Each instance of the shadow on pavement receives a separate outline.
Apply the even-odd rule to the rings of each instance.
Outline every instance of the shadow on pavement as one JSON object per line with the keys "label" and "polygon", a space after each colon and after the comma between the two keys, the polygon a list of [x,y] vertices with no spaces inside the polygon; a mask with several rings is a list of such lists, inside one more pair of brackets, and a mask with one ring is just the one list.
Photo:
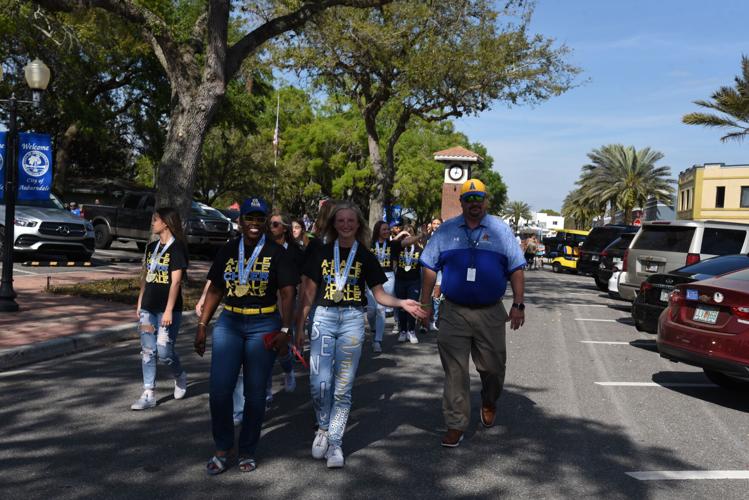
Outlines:
{"label": "shadow on pavement", "polygon": [[[742,392],[734,391],[717,386],[703,387],[664,386],[669,390],[727,408],[744,412],[749,412],[749,399],[745,398],[746,393]],[[658,372],[653,375],[652,380],[657,383],[678,382],[700,384],[713,384],[702,372],[684,372],[670,371],[668,372]]]}
{"label": "shadow on pavement", "polygon": [[[372,358],[367,342],[353,396],[354,404],[343,446],[348,460],[344,470],[330,471],[308,454],[314,432],[307,373],[298,374],[298,389],[293,393],[280,392],[280,377],[274,377],[275,402],[267,417],[257,459],[260,468],[251,474],[240,474],[235,467],[218,477],[206,478],[203,465],[212,453],[207,389],[209,361],[191,353],[191,331],[185,330],[177,346],[189,376],[188,398],[173,401],[168,370],[159,364],[158,407],[141,413],[128,410],[140,393],[140,362],[138,342],[131,342],[79,356],[54,360],[0,378],[0,419],[3,423],[3,445],[0,452],[5,471],[4,486],[5,498],[206,498],[231,496],[264,498],[495,498],[504,495],[536,497],[646,498],[651,486],[625,476],[625,471],[694,469],[693,465],[677,460],[669,450],[632,441],[623,427],[554,413],[536,405],[532,397],[546,388],[508,385],[500,401],[496,427],[487,430],[478,423],[479,379],[473,372],[473,420],[465,440],[458,449],[443,449],[438,444],[444,428],[441,412],[442,373],[433,333],[419,345],[397,344],[392,334],[386,337],[384,354]],[[699,392],[700,397],[721,397],[717,391]],[[733,407],[745,410],[747,404],[734,403]]]}

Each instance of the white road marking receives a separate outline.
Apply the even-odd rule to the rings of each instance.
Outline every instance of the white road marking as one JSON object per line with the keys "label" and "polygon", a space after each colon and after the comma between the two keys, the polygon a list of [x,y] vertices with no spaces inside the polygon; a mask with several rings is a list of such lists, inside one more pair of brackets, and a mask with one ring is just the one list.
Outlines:
{"label": "white road marking", "polygon": [[582,321],[601,322],[617,322],[616,320],[610,319],[602,319],[584,318],[575,318],[576,321]]}
{"label": "white road marking", "polygon": [[670,382],[659,383],[653,382],[594,382],[596,385],[620,387],[693,387],[693,388],[697,387],[714,388],[719,386],[711,383],[692,383]]}
{"label": "white road marking", "polygon": [[580,341],[581,343],[592,344],[597,344],[616,345],[630,345],[630,342],[607,341]]}
{"label": "white road marking", "polygon": [[729,470],[697,471],[646,471],[626,472],[626,474],[634,478],[642,481],[659,480],[695,480],[736,479],[749,479],[749,470]]}

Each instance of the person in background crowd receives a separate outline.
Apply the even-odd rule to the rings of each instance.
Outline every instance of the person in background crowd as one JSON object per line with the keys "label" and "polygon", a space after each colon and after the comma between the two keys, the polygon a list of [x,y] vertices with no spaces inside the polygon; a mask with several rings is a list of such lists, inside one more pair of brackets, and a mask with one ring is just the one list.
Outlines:
{"label": "person in background crowd", "polygon": [[[423,269],[422,306],[428,309],[437,272],[442,271],[442,290],[445,300],[441,308],[438,341],[438,347],[445,376],[443,399],[443,413],[448,429],[441,442],[444,447],[457,447],[470,423],[471,400],[470,391],[469,355],[480,374],[482,386],[480,420],[485,427],[494,426],[496,416],[496,403],[502,391],[504,381],[506,357],[505,324],[508,320],[513,331],[524,324],[524,272],[525,260],[509,226],[499,218],[487,214],[487,197],[485,185],[479,179],[470,179],[462,185],[460,195],[462,214],[445,222],[427,244],[421,255]],[[508,316],[502,301],[508,278],[511,283],[514,301]]]}
{"label": "person in background crowd", "polygon": [[435,217],[431,222],[430,227],[430,231],[428,236],[430,237],[438,230],[442,223],[443,222],[441,218],[437,217]]}
{"label": "person in background crowd", "polygon": [[[395,261],[395,295],[400,299],[407,299],[418,300],[420,288],[420,271],[419,258],[423,248],[420,242],[421,236],[416,234],[412,226],[405,226],[404,230],[396,236],[392,242],[397,248],[397,257]],[[408,341],[413,344],[418,343],[416,332],[415,318],[402,309],[398,311],[399,342]]]}
{"label": "person in background crowd", "polygon": [[[394,292],[395,276],[393,263],[393,256],[397,253],[394,249],[394,244],[390,239],[390,229],[387,222],[381,220],[376,223],[373,229],[371,242],[371,249],[376,257],[387,279],[383,286],[384,291],[392,296]],[[385,306],[378,303],[372,294],[371,289],[367,288],[367,315],[371,331],[374,333],[373,340],[373,350],[376,354],[382,352],[382,343],[384,334],[386,319],[386,310]]]}
{"label": "person in background crowd", "polygon": [[[382,285],[387,279],[377,259],[368,249],[367,227],[360,210],[353,204],[346,202],[335,206],[326,229],[326,242],[305,263],[303,274],[307,279],[302,290],[302,307],[297,316],[297,329],[301,331],[312,304],[318,302],[310,338],[310,381],[313,404],[316,413],[318,428],[312,446],[312,456],[317,459],[326,458],[328,468],[340,468],[345,464],[342,448],[343,436],[350,411],[352,390],[364,339],[364,308],[366,304],[366,286],[370,287],[376,300],[392,307],[403,307],[411,314],[420,317],[427,316],[416,301],[398,299],[384,292]],[[304,336],[298,335],[296,341],[299,350],[304,346]]]}
{"label": "person in background crowd", "polygon": [[77,203],[73,201],[71,201],[69,205],[69,210],[72,214],[76,216],[81,217],[81,211],[80,207],[78,207]]}
{"label": "person in background crowd", "polygon": [[292,232],[292,236],[297,245],[304,251],[309,243],[309,237],[304,222],[297,218],[293,218],[291,222]]}
{"label": "person in background crowd", "polygon": [[[238,464],[240,472],[250,472],[256,468],[255,452],[258,444],[265,411],[265,397],[268,378],[277,353],[284,355],[288,346],[295,287],[298,283],[298,273],[288,253],[279,245],[266,236],[268,211],[265,201],[259,197],[251,197],[243,202],[240,209],[240,237],[229,241],[217,254],[208,274],[210,283],[194,341],[195,352],[202,357],[205,352],[207,327],[220,302],[224,301],[224,308],[214,328],[209,387],[212,430],[216,451],[205,467],[209,476],[225,472],[229,452],[234,446],[234,436],[232,396],[240,369],[243,369],[245,405],[238,445]],[[281,297],[281,315],[278,311],[278,293]]]}
{"label": "person in background crowd", "polygon": [[145,273],[141,281],[141,286],[136,309],[139,323],[144,391],[140,398],[130,406],[132,410],[144,410],[156,406],[156,399],[154,393],[156,382],[156,367],[157,359],[170,367],[174,380],[174,398],[178,400],[185,396],[187,388],[187,377],[175,348],[176,341],[182,316],[182,299],[181,284],[189,264],[188,253],[178,212],[170,207],[161,207],[153,214],[151,225],[153,234],[158,235],[158,240],[147,245],[143,264]]}

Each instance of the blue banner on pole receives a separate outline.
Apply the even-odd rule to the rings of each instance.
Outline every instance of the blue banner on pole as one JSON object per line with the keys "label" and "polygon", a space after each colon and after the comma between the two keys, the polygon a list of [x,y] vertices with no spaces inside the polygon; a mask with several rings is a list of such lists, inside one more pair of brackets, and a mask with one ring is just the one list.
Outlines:
{"label": "blue banner on pole", "polygon": [[18,167],[18,200],[45,200],[49,199],[52,182],[52,153],[51,136],[47,134],[29,133],[19,133]]}
{"label": "blue banner on pole", "polygon": [[0,200],[4,200],[5,176],[5,168],[7,161],[6,154],[7,148],[6,144],[7,136],[7,132],[3,131],[0,131]]}

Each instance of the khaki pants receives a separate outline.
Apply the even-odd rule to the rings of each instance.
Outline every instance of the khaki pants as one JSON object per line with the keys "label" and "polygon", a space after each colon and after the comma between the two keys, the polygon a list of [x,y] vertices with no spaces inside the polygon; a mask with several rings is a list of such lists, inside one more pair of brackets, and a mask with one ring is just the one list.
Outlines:
{"label": "khaki pants", "polygon": [[482,383],[482,404],[486,406],[494,406],[502,391],[505,375],[506,352],[505,329],[507,314],[502,303],[485,308],[471,309],[446,300],[440,310],[438,344],[441,361],[445,374],[443,401],[443,413],[448,428],[465,431],[469,426],[471,405],[469,366],[469,353],[480,375]]}

